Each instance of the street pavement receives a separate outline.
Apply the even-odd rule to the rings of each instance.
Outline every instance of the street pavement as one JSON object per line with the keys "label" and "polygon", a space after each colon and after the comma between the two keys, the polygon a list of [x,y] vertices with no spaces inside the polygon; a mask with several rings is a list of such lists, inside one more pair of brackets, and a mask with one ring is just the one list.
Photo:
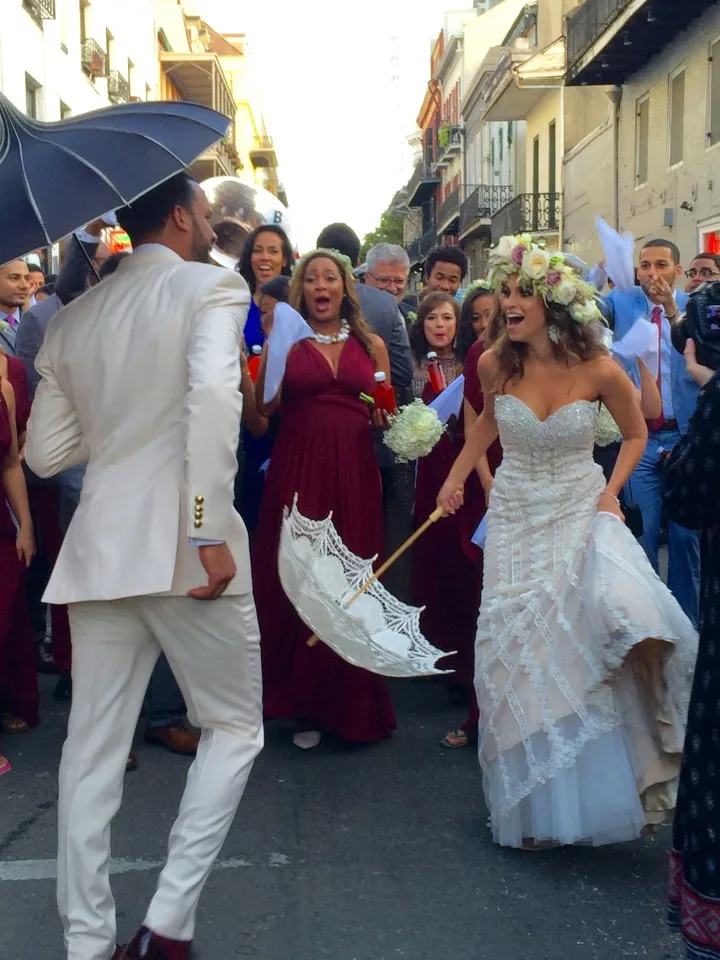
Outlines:
{"label": "street pavement", "polygon": [[[305,754],[291,744],[288,725],[269,724],[266,749],[258,760],[231,834],[201,902],[196,940],[202,960],[607,960],[629,957],[681,960],[681,944],[664,929],[667,830],[655,838],[620,846],[528,853],[500,849],[491,843],[474,749],[447,751],[438,746],[443,734],[462,720],[462,710],[451,704],[444,684],[436,681],[406,681],[392,685],[401,728],[391,742],[369,747],[349,747],[332,740]],[[43,678],[43,726],[28,734],[2,740],[15,768],[0,780],[0,960],[64,960],[54,898],[56,771],[68,708],[50,700],[51,678]],[[144,744],[138,727],[139,770],[127,776],[124,803],[113,829],[113,879],[121,939],[128,939],[143,917],[165,850],[167,835],[180,797],[188,761]]]}

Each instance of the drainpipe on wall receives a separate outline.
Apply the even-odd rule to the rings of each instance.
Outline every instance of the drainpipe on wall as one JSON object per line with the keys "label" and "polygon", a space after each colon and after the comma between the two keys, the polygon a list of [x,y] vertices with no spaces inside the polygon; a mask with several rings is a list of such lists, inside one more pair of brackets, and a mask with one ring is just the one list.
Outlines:
{"label": "drainpipe on wall", "polygon": [[606,90],[606,94],[610,100],[612,107],[613,166],[612,211],[612,226],[618,232],[620,228],[619,219],[619,137],[620,107],[622,96],[622,87],[614,86]]}

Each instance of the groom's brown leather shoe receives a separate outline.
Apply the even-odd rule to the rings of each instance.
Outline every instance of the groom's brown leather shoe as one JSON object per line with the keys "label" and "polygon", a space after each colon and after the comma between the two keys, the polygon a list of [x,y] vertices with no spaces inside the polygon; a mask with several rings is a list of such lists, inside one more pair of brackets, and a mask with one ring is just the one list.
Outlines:
{"label": "groom's brown leather shoe", "polygon": [[177,941],[166,938],[152,932],[147,927],[141,927],[125,951],[121,956],[122,960],[193,960],[192,944],[188,941]]}

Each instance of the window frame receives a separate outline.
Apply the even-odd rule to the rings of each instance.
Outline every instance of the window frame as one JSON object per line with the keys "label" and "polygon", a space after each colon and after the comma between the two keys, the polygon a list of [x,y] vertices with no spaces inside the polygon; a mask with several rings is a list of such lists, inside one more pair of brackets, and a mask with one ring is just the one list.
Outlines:
{"label": "window frame", "polygon": [[[668,75],[667,100],[667,167],[668,171],[677,169],[684,164],[685,158],[685,106],[687,99],[687,66],[684,62]],[[673,85],[680,75],[683,75],[683,99],[681,112],[682,124],[682,133],[680,137],[680,144],[682,155],[680,159],[673,162],[672,155],[673,139],[672,135],[673,127]]]}
{"label": "window frame", "polygon": [[[648,185],[650,174],[649,170],[650,164],[650,123],[651,101],[651,93],[649,90],[635,100],[635,148],[634,169],[635,189],[640,189]],[[645,178],[641,180],[640,165],[640,140],[641,134],[640,111],[647,104],[647,134],[645,144]]]}
{"label": "window frame", "polygon": [[[720,33],[709,41],[707,62],[708,64],[707,81],[706,141],[705,146],[707,151],[715,150],[720,144],[720,122],[717,129],[718,139],[713,143],[712,138],[713,82],[713,68],[717,63],[717,68],[720,75]],[[717,97],[718,100],[717,109],[720,116],[720,81],[718,84]],[[717,55],[715,58],[712,51],[717,46]]]}

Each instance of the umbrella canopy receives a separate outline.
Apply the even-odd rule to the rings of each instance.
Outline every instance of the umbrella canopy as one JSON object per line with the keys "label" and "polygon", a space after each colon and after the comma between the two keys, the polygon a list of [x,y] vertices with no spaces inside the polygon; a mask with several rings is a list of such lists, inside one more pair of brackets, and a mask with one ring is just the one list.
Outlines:
{"label": "umbrella canopy", "polygon": [[84,114],[56,123],[43,123],[27,118],[0,93],[0,264],[62,239],[83,224],[128,203],[185,168],[227,132],[230,119],[202,105],[180,101],[131,103]]}
{"label": "umbrella canopy", "polygon": [[360,559],[346,548],[334,527],[331,517],[323,521],[314,521],[302,516],[295,504],[283,519],[279,557],[279,572],[282,586],[304,623],[324,642],[349,663],[389,677],[419,677],[451,672],[438,669],[436,660],[450,655],[431,646],[418,627],[421,609],[404,604],[388,592],[377,580],[363,594],[355,599],[359,589],[373,576],[373,560]]}

